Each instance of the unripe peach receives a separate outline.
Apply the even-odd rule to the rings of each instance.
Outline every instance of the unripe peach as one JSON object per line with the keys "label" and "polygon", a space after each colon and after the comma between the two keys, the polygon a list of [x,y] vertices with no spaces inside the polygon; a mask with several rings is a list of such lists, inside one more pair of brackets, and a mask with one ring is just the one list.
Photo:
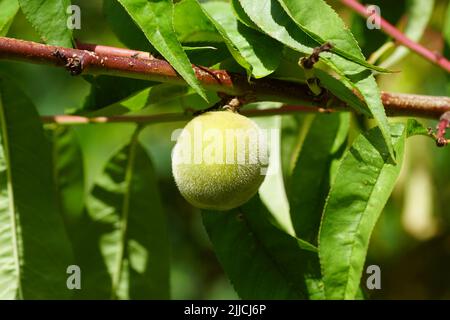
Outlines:
{"label": "unripe peach", "polygon": [[256,123],[246,117],[230,111],[208,112],[196,117],[186,125],[179,137],[172,153],[172,172],[179,190],[185,199],[193,205],[199,208],[217,210],[229,210],[245,203],[256,193],[264,178],[265,169],[268,163],[268,153],[267,142]]}

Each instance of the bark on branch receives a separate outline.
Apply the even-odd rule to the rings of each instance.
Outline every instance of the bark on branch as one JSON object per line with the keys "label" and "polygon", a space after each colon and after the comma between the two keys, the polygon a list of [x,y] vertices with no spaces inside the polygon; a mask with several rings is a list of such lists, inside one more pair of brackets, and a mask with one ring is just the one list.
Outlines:
{"label": "bark on branch", "polygon": [[[111,75],[185,85],[184,81],[171,66],[167,61],[155,58],[147,53],[136,51],[103,46],[79,44],[79,49],[64,48],[10,38],[0,37],[0,59],[20,60],[33,63],[53,65],[67,68],[73,76],[82,73]],[[205,88],[230,95],[242,97],[245,102],[264,101],[275,101],[293,105],[297,105],[317,107],[325,106],[329,99],[333,99],[332,107],[336,110],[348,110],[347,104],[331,94],[318,98],[311,96],[307,85],[267,78],[248,81],[246,75],[228,72],[224,70],[214,70],[199,66],[193,66],[196,75]],[[441,115],[450,110],[450,98],[429,96],[409,95],[383,92],[381,97],[388,116],[410,116],[439,119]]]}

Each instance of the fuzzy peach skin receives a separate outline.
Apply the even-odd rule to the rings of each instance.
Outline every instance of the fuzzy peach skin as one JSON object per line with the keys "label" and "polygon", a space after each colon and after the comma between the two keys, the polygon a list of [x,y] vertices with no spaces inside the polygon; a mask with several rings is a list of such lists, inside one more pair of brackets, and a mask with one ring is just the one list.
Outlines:
{"label": "fuzzy peach skin", "polygon": [[223,211],[235,208],[243,204],[256,194],[257,190],[264,180],[263,167],[268,165],[267,139],[263,139],[259,134],[260,130],[256,123],[248,118],[230,111],[216,111],[205,113],[191,120],[182,131],[172,152],[172,171],[177,186],[180,192],[187,201],[198,208]]}

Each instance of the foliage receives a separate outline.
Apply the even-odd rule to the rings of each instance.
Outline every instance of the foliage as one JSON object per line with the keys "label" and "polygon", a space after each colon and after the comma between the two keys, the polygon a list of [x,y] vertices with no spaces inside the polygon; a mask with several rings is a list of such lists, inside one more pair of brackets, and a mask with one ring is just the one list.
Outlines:
{"label": "foliage", "polygon": [[[426,168],[428,180],[435,172],[442,193],[434,195],[435,211],[442,221],[442,234],[449,236],[450,217],[448,207],[449,151],[433,151],[431,141],[417,135],[427,136],[426,122],[413,119],[388,120],[380,96],[380,86],[439,95],[450,94],[447,75],[408,56],[406,48],[378,49],[368,63],[364,55],[378,31],[362,31],[366,21],[354,17],[344,22],[341,7],[335,1],[315,0],[232,0],[228,1],[158,0],[54,1],[0,0],[0,36],[32,39],[54,45],[73,47],[75,39],[145,50],[168,61],[187,83],[187,87],[102,75],[88,75],[72,79],[62,70],[55,71],[15,62],[0,61],[0,299],[43,299],[147,299],[236,297],[234,290],[241,299],[359,299],[363,290],[366,262],[398,254],[414,240],[400,241],[406,232],[395,217],[409,198],[405,181],[413,161],[425,155],[408,158],[412,140],[438,159]],[[242,73],[251,82],[258,78],[286,79],[304,83],[312,77],[324,88],[346,102],[354,112],[308,115],[284,115],[255,121],[281,131],[280,146],[272,148],[271,161],[281,165],[274,179],[267,179],[256,196],[244,205],[228,212],[200,211],[188,205],[179,195],[170,172],[171,134],[185,122],[145,124],[93,124],[71,128],[55,124],[43,125],[39,116],[72,112],[89,116],[148,115],[204,109],[219,100],[216,94],[203,88],[190,63]],[[446,40],[446,54],[450,45],[450,9],[445,1],[405,1],[405,12],[410,15],[404,32],[416,41],[430,28]],[[334,44],[330,52],[323,52],[312,70],[305,70],[298,61],[326,42]],[[79,5],[84,15],[81,31],[66,28],[69,4]],[[81,291],[66,288],[67,268],[77,264],[82,270]],[[275,104],[261,101],[244,108],[263,109]],[[417,74],[436,73],[429,82],[416,75],[415,64],[421,68]],[[393,10],[396,5],[391,1],[377,1],[384,10]],[[84,23],[106,26],[102,32],[89,30]],[[437,30],[445,24],[434,17],[446,11],[445,31]],[[404,70],[399,76],[384,68],[391,67]],[[233,288],[222,276],[222,267]]]}

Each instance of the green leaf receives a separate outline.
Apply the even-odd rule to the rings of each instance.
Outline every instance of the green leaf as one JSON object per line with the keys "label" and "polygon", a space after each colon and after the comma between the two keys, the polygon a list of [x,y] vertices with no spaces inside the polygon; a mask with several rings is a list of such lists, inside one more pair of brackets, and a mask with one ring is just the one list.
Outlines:
{"label": "green leaf", "polygon": [[210,19],[224,39],[231,53],[238,63],[243,67],[252,75],[256,78],[262,78],[272,73],[279,65],[282,53],[282,47],[280,43],[253,29],[248,27],[237,20],[232,11],[230,4],[222,2],[207,2],[202,7],[205,13]]}
{"label": "green leaf", "polygon": [[383,68],[372,65],[365,61],[365,59],[354,37],[334,10],[323,0],[278,0],[281,5],[289,16],[295,21],[300,28],[318,43],[321,45],[329,41],[334,45],[331,51],[345,58],[366,68],[381,72],[390,72]]}
{"label": "green leaf", "polygon": [[[450,57],[450,4],[449,4],[446,11],[445,16],[445,20],[443,28],[444,28],[443,33],[444,38],[445,42],[444,53],[445,57]],[[450,81],[447,81],[447,94],[450,95]],[[447,79],[450,79],[450,76],[447,72]]]}
{"label": "green leaf", "polygon": [[23,12],[28,20],[36,30],[46,44],[67,47],[72,47],[72,29],[68,28],[67,24],[69,17],[67,11],[70,5],[70,0],[19,0],[20,6]]}
{"label": "green leaf", "polygon": [[82,214],[84,207],[84,176],[82,156],[81,150],[78,139],[74,132],[73,128],[66,126],[58,126],[52,131],[53,137],[53,156],[54,176],[59,202],[60,210],[68,222],[75,220]]}
{"label": "green leaf", "polygon": [[[408,18],[407,23],[403,31],[403,34],[413,41],[418,42],[424,33],[433,12],[434,4],[435,0],[407,0],[407,10],[406,14]],[[397,63],[405,57],[409,53],[409,49],[400,45],[389,57],[380,64],[380,66],[387,68]]]}
{"label": "green leaf", "polygon": [[[193,97],[206,104],[195,92],[192,88],[185,86],[175,85],[167,83],[161,83],[145,89],[138,92],[125,99],[98,110],[88,113],[89,116],[97,117],[100,116],[112,116],[124,114],[136,115],[141,114],[151,114],[160,113],[162,109],[168,105],[182,105],[181,100],[189,97]],[[200,108],[204,106],[200,104]]]}
{"label": "green leaf", "polygon": [[231,0],[231,4],[233,11],[234,15],[238,18],[239,21],[247,26],[256,30],[261,31],[258,27],[250,18],[246,13],[242,7],[239,1],[240,0]]}
{"label": "green leaf", "polygon": [[18,0],[0,0],[0,36],[5,36],[7,33],[11,24],[19,9],[19,5],[17,1]]}
{"label": "green leaf", "polygon": [[[355,110],[367,116],[372,115],[366,104],[361,99],[356,96],[352,90],[348,88],[345,84],[347,81],[342,82],[321,69],[315,69],[315,75],[320,81],[320,85],[327,89],[337,97],[346,103]],[[332,105],[329,107],[333,107]]]}
{"label": "green leaf", "polygon": [[[81,235],[77,242],[77,258],[85,270],[95,270],[98,274],[93,273],[85,282],[85,294],[100,298],[141,299],[169,299],[169,271],[168,236],[166,223],[160,199],[156,178],[152,164],[147,154],[138,142],[136,133],[130,145],[121,150],[110,159],[87,199],[87,215],[78,227],[78,231]],[[85,251],[88,244],[85,239],[96,239],[98,246],[93,246]],[[103,257],[103,269],[99,263],[99,256]],[[90,257],[97,257],[97,260]]]}
{"label": "green leaf", "polygon": [[312,243],[316,243],[322,213],[326,198],[328,194],[332,178],[331,175],[332,163],[340,159],[346,146],[347,138],[350,122],[350,118],[349,114],[343,113],[336,113],[327,115],[319,115],[315,117],[306,136],[292,174],[289,191],[289,201],[291,209],[291,217],[296,234],[300,238],[304,239]]}
{"label": "green leaf", "polygon": [[401,168],[401,162],[403,157],[406,132],[404,125],[397,123],[391,127],[392,136],[398,161],[396,165],[389,160],[388,156],[382,157],[378,151],[383,143],[383,137],[378,127],[372,129],[365,134],[361,134],[354,142],[352,146],[345,154],[338,170],[327,200],[323,214],[319,238],[319,252],[326,297],[330,299],[354,299],[358,290],[368,247],[370,236],[377,220],[392,191]]}
{"label": "green leaf", "polygon": [[[313,49],[319,44],[310,38],[308,34],[293,21],[283,9],[277,0],[239,0],[244,10],[256,25],[267,34],[293,49],[305,54],[311,54]],[[359,92],[364,99],[372,115],[383,133],[389,152],[393,158],[393,153],[392,142],[390,141],[389,126],[382,102],[381,103],[380,92],[373,76],[363,68],[345,59],[333,54],[329,55],[323,54],[321,56],[324,63],[335,71],[342,77],[342,81],[347,81],[352,88]],[[324,9],[316,12],[315,19],[317,26],[320,26],[323,21],[327,21],[326,25],[330,24],[329,20],[335,21],[333,28],[337,29],[338,25],[344,28],[343,23],[333,10],[321,0],[314,0],[314,3]],[[350,33],[342,29],[344,39],[350,43],[347,45],[353,47],[353,52],[358,54],[363,57],[356,42]],[[326,88],[333,92],[336,86],[332,84]],[[352,100],[347,101],[353,108],[355,105]],[[352,78],[345,79],[346,76],[352,76]],[[324,86],[331,83],[324,82]],[[312,23],[312,21],[307,20],[308,23]],[[359,107],[356,111],[361,111]],[[306,13],[309,11],[303,9]]]}
{"label": "green leaf", "polygon": [[[281,116],[273,116],[269,117],[255,118],[254,120],[260,128],[267,130],[270,143],[269,155],[270,153],[269,164],[264,181],[258,190],[261,200],[273,217],[278,225],[289,234],[294,235],[294,230],[289,213],[289,204],[285,189],[281,161],[281,138],[280,134],[281,128]],[[257,104],[257,109],[264,109],[281,107],[281,103],[265,102],[261,102]]]}
{"label": "green leaf", "polygon": [[186,43],[193,42],[222,42],[223,40],[213,24],[205,15],[199,6],[196,0],[183,0],[175,4],[174,11],[173,22],[174,28],[180,42]]}
{"label": "green leaf", "polygon": [[49,143],[45,136],[39,116],[31,101],[7,79],[0,79],[0,115],[1,137],[0,160],[0,189],[1,199],[0,204],[0,266],[0,299],[65,299],[72,296],[66,285],[67,276],[67,267],[73,263],[71,247],[58,209],[53,179],[52,180],[51,151]]}
{"label": "green leaf", "polygon": [[263,31],[271,37],[279,41],[289,47],[295,50],[306,54],[310,54],[313,52],[313,48],[318,45],[315,41],[310,38],[304,31],[297,27],[295,23],[285,12],[278,2],[273,0],[239,0],[241,7],[251,20]]}
{"label": "green leaf", "polygon": [[103,14],[106,18],[109,25],[114,33],[123,44],[129,48],[146,52],[156,53],[155,48],[150,44],[142,30],[136,25],[130,16],[120,3],[115,0],[103,1]]}
{"label": "green leaf", "polygon": [[142,0],[118,0],[140,28],[141,28],[148,40],[158,51],[174,68],[196,92],[206,100],[207,100],[205,91],[196,77],[193,68],[181,46],[174,31],[172,22],[173,16],[173,3],[169,0],[152,1]]}
{"label": "green leaf", "polygon": [[185,50],[190,60],[194,64],[200,65],[202,66],[211,67],[227,59],[232,58],[229,50],[225,43],[221,42],[222,43],[216,42],[212,44],[215,47],[206,47],[201,49],[193,50],[189,48],[184,47]]}
{"label": "green leaf", "polygon": [[269,214],[257,196],[241,207],[225,213],[208,211],[203,213],[203,222],[214,247],[219,260],[237,292],[242,299],[294,299],[307,298],[316,299],[323,298],[323,293],[317,256],[313,246],[288,235],[270,223],[267,219]]}
{"label": "green leaf", "polygon": [[[387,150],[386,151],[392,159],[396,159],[394,152],[393,143],[391,139],[390,127],[383,104],[381,100],[381,93],[379,88],[373,75],[371,75],[367,70],[356,77],[352,77],[349,84],[353,86],[356,91],[360,93],[370,110],[372,116],[379,128],[384,138],[384,144]],[[384,147],[380,145],[379,152],[383,152]],[[358,107],[357,111],[361,111]]]}
{"label": "green leaf", "polygon": [[428,132],[427,128],[426,128],[418,121],[414,119],[408,119],[407,124],[406,130],[407,132],[407,137],[409,137],[419,135],[427,136],[431,138],[432,138]]}
{"label": "green leaf", "polygon": [[132,136],[136,126],[134,123],[109,123],[105,124],[100,124],[80,126],[73,127],[81,148],[83,159],[85,182],[85,192],[88,194],[92,189],[96,181],[100,177],[107,162],[117,153],[128,144]]}

